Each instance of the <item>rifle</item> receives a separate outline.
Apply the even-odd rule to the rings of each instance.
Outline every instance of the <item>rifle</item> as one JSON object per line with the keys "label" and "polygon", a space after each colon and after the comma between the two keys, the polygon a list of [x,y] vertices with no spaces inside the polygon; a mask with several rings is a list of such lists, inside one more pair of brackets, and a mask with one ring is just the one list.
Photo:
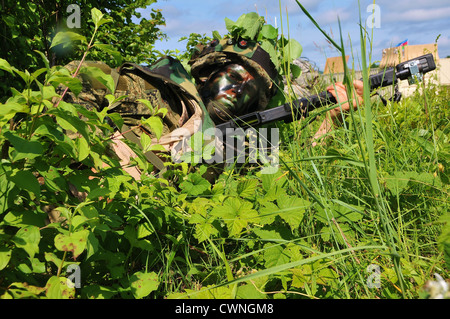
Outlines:
{"label": "rifle", "polygon": [[[282,120],[287,123],[306,117],[311,110],[327,105],[338,103],[332,94],[326,91],[319,94],[297,100],[271,109],[249,113],[232,119],[224,123],[215,126],[225,135],[227,129],[245,128],[258,126]],[[396,85],[399,80],[408,80],[410,84],[416,83],[422,80],[425,73],[435,70],[436,67],[433,55],[430,53],[399,64],[394,68],[387,68],[383,71],[369,77],[369,82],[371,91],[377,88]]]}

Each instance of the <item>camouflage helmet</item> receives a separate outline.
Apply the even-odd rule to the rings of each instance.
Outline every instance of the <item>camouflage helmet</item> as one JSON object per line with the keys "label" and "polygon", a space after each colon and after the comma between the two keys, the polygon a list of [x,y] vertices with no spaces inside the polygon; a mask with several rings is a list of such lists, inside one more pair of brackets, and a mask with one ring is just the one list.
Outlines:
{"label": "camouflage helmet", "polygon": [[206,46],[198,48],[198,52],[193,57],[189,63],[191,66],[191,74],[195,79],[200,91],[203,86],[211,76],[219,69],[227,65],[233,64],[237,64],[242,66],[251,73],[254,77],[259,79],[261,87],[259,90],[258,103],[250,111],[264,110],[276,92],[277,85],[275,84],[278,78],[278,73],[268,53],[262,49],[258,42],[249,40],[228,38],[220,40],[213,40]]}

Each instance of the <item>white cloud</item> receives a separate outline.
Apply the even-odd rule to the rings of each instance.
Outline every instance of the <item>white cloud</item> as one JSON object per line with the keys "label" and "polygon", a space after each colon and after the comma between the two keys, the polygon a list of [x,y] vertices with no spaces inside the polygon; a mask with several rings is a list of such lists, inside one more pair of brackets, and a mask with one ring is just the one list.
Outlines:
{"label": "white cloud", "polygon": [[391,22],[421,22],[434,21],[442,19],[446,19],[447,20],[450,16],[450,6],[446,7],[440,8],[412,8],[396,12],[388,12],[382,15],[382,19]]}
{"label": "white cloud", "polygon": [[[411,44],[433,43],[438,34],[442,34],[439,43],[440,55],[446,56],[450,54],[450,25],[447,20],[450,15],[450,0],[375,0],[381,10],[381,29],[367,30],[374,33],[373,53],[375,57],[381,54],[382,49],[398,43],[408,38]],[[178,39],[191,33],[197,33],[211,35],[212,30],[218,30],[221,34],[225,34],[226,30],[224,21],[225,17],[235,20],[243,13],[254,11],[265,17],[269,23],[274,25],[276,16],[278,27],[280,26],[280,5],[278,0],[219,0],[206,2],[202,0],[160,0],[150,8],[163,8],[162,14],[166,20],[167,27],[161,29],[171,38],[171,42],[163,42],[157,45],[160,49],[184,49],[185,42],[178,43]],[[373,0],[360,0],[360,9],[356,0],[298,0],[302,4],[325,31],[330,34],[334,33],[333,38],[339,43],[339,31],[337,26],[338,16],[341,22],[342,32],[347,49],[349,51],[348,38],[352,38],[354,51],[359,51],[359,20],[360,10],[363,23],[371,13],[366,11],[367,6],[373,3]],[[289,25],[290,36],[298,40],[303,46],[304,50],[303,55],[308,57],[320,64],[325,61],[324,50],[330,56],[336,53],[328,47],[324,37],[312,24],[299,7],[295,0],[281,0],[281,10],[283,14],[284,32],[287,32],[286,23],[286,9],[289,14]]]}

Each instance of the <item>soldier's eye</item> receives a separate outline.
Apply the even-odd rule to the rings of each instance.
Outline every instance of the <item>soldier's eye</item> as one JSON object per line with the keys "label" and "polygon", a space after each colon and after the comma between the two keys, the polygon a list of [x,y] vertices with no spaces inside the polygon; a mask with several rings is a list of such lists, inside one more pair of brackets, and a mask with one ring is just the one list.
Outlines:
{"label": "soldier's eye", "polygon": [[238,81],[242,81],[243,80],[241,75],[239,73],[235,72],[231,72],[229,75],[231,79]]}

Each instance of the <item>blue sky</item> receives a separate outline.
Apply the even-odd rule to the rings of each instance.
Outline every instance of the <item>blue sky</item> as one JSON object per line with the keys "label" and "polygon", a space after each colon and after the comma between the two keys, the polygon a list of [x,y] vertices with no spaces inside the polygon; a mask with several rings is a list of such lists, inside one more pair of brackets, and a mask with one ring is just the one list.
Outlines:
{"label": "blue sky", "polygon": [[[337,51],[328,44],[325,38],[312,24],[306,16],[300,9],[295,0],[215,0],[211,1],[195,0],[159,0],[148,8],[161,9],[167,25],[161,29],[169,36],[169,41],[160,41],[156,43],[157,50],[176,49],[181,51],[185,50],[186,41],[178,42],[180,38],[191,33],[205,34],[210,36],[213,30],[219,31],[221,35],[226,34],[224,19],[229,18],[235,22],[242,13],[256,12],[265,17],[267,22],[281,29],[280,2],[281,6],[284,34],[289,30],[290,37],[295,39],[302,44],[303,48],[302,56],[312,60],[322,71],[327,57],[338,56]],[[433,43],[440,34],[438,42],[439,56],[444,57],[450,55],[450,0],[378,0],[374,3],[379,7],[379,26],[368,30],[373,33],[371,44],[373,49],[372,61],[380,60],[382,49],[396,45],[407,38],[410,45]],[[358,69],[360,51],[359,18],[360,12],[363,24],[372,13],[367,11],[368,7],[374,1],[366,0],[359,0],[360,10],[358,4],[358,0],[302,0],[301,2],[324,30],[333,37],[336,42],[340,43],[338,20],[338,16],[341,22],[343,37],[347,52],[351,57],[349,63],[351,67],[352,59]],[[287,24],[286,10],[288,12],[289,26]],[[144,17],[148,14],[143,10]]]}

